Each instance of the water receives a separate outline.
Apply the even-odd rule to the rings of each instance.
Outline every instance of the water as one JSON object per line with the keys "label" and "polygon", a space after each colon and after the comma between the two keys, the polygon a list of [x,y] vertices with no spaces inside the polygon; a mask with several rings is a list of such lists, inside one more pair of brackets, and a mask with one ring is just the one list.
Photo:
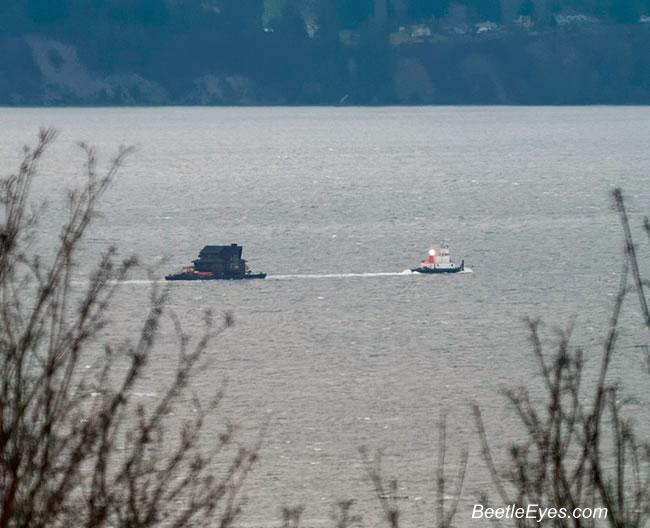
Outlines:
{"label": "water", "polygon": [[[470,448],[470,461],[458,525],[467,526],[475,494],[489,490],[468,404],[480,401],[497,449],[517,436],[516,421],[497,391],[523,383],[538,392],[523,317],[543,317],[545,340],[552,345],[555,329],[576,316],[573,344],[586,347],[593,373],[618,284],[622,250],[621,230],[611,206],[610,191],[617,185],[624,187],[636,235],[642,241],[641,217],[650,211],[650,108],[477,108],[0,109],[0,158],[5,174],[17,164],[22,144],[32,141],[39,125],[55,125],[62,133],[47,157],[35,194],[48,200],[48,221],[41,224],[40,239],[46,248],[56,243],[56,226],[64,216],[63,191],[81,182],[83,157],[75,143],[82,139],[96,145],[105,161],[120,143],[139,146],[103,202],[102,215],[87,240],[76,281],[82,285],[93,262],[108,245],[117,244],[124,255],[137,253],[143,262],[157,266],[156,278],[190,263],[204,244],[241,243],[252,270],[269,273],[266,281],[171,283],[171,305],[190,334],[200,331],[203,308],[234,311],[238,325],[218,339],[212,352],[218,360],[195,381],[194,390],[204,396],[228,379],[223,415],[242,426],[242,438],[251,438],[268,421],[261,461],[246,487],[248,502],[241,520],[243,526],[277,526],[281,506],[304,504],[309,525],[326,527],[334,500],[356,498],[356,509],[370,526],[380,510],[361,465],[358,448],[384,449],[386,476],[398,479],[405,526],[432,525],[438,421],[442,410],[449,411],[450,458],[463,446]],[[640,321],[632,298],[628,305],[622,351],[612,369],[629,393],[639,396],[638,411],[646,414],[650,401],[636,329]],[[145,270],[138,270],[123,288],[108,336],[119,340],[131,334],[145,315],[149,285]],[[408,273],[431,245],[449,241],[456,262],[462,258],[473,272],[443,277]],[[145,401],[171,378],[176,357],[174,333],[166,327],[141,394]],[[647,243],[641,249],[643,268],[650,272]]]}

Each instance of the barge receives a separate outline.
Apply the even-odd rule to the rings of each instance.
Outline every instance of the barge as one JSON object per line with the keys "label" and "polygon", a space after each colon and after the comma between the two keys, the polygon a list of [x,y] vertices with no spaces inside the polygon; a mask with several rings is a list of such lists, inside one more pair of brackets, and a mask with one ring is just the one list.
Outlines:
{"label": "barge", "polygon": [[228,246],[206,246],[199,252],[199,258],[193,261],[191,266],[184,267],[180,273],[172,274],[165,276],[165,280],[171,281],[186,280],[238,280],[261,279],[266,278],[266,273],[252,273],[242,257],[243,247],[235,244]]}

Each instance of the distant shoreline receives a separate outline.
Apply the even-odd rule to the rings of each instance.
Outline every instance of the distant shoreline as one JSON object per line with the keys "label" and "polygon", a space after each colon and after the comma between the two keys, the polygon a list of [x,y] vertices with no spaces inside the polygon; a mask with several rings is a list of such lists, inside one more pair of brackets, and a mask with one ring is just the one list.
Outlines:
{"label": "distant shoreline", "polygon": [[231,109],[298,108],[313,109],[317,108],[330,109],[360,109],[405,108],[503,108],[597,108],[638,107],[642,108],[650,107],[650,103],[594,103],[572,104],[466,104],[441,104],[432,103],[428,104],[367,104],[345,105],[309,104],[261,104],[239,105],[235,104],[189,105],[177,104],[155,105],[85,105],[81,104],[77,105],[70,104],[66,105],[6,105],[0,104],[0,110],[24,109],[28,110],[51,109],[137,109],[169,109],[173,108],[186,109],[197,109],[216,108]]}
{"label": "distant shoreline", "polygon": [[[438,41],[390,45],[382,39],[364,44],[345,46],[315,39],[297,43],[269,37],[240,42],[232,57],[229,53],[202,56],[196,64],[187,66],[185,44],[163,42],[145,62],[137,62],[135,56],[111,64],[79,44],[43,34],[0,38],[0,55],[5,59],[0,68],[0,107],[160,107],[179,106],[222,107],[311,106],[315,107],[450,106],[649,106],[650,102],[650,24],[630,25],[602,25],[585,30],[505,31],[493,36],[473,35]],[[138,63],[135,68],[127,59]]]}

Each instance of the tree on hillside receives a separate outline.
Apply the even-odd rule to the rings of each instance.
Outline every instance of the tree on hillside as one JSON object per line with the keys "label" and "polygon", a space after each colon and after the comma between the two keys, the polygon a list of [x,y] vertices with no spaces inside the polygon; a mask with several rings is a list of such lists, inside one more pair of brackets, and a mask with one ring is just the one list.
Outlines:
{"label": "tree on hillside", "polygon": [[396,25],[400,24],[404,24],[408,22],[408,0],[390,0],[388,5],[389,9],[389,19]]}
{"label": "tree on hillside", "polygon": [[133,11],[134,15],[134,22],[146,26],[159,27],[165,25],[168,19],[168,12],[166,4],[164,0],[138,0],[135,4]]}
{"label": "tree on hillside", "polygon": [[642,0],[627,0],[623,1],[617,0],[610,0],[607,11],[609,16],[616,22],[619,23],[629,24],[638,22],[642,12],[643,4]]}
{"label": "tree on hillside", "polygon": [[520,6],[518,10],[518,14],[520,15],[534,17],[535,15],[535,5],[533,0],[525,0]]}
{"label": "tree on hillside", "polygon": [[340,29],[357,29],[369,21],[374,12],[374,0],[335,0],[336,7],[339,24]]}
{"label": "tree on hillside", "polygon": [[450,0],[409,0],[408,5],[408,13],[411,18],[417,21],[418,20],[433,18],[441,18],[447,15],[450,3]]}
{"label": "tree on hillside", "polygon": [[26,14],[26,9],[24,3],[12,2],[0,2],[0,37],[7,35],[21,35],[28,31],[28,22]]}
{"label": "tree on hillside", "polygon": [[37,26],[50,26],[60,24],[66,20],[70,14],[69,4],[67,0],[28,0],[27,5],[27,13],[30,20]]}
{"label": "tree on hillside", "polygon": [[306,37],[306,25],[302,14],[299,8],[291,2],[287,2],[284,7],[278,20],[274,25],[275,32],[294,39],[301,39]]}
{"label": "tree on hillside", "polygon": [[499,0],[465,0],[463,3],[475,12],[478,19],[484,21],[492,21],[498,23],[502,23],[502,14],[500,2]]}
{"label": "tree on hillside", "polygon": [[337,12],[337,6],[332,2],[318,2],[313,8],[314,19],[318,27],[317,38],[321,40],[326,40],[332,42],[333,45],[338,45],[339,41],[338,34],[339,28]]}

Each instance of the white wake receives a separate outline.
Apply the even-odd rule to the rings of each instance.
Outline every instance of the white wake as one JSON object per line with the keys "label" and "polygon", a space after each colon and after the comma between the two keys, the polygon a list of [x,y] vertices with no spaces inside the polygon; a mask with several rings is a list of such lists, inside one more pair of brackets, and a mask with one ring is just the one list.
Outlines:
{"label": "white wake", "polygon": [[[267,275],[266,280],[282,280],[305,279],[323,279],[366,278],[400,276],[412,276],[427,275],[416,272],[413,272],[407,269],[400,272],[376,272],[354,273],[338,273],[316,274],[289,274]],[[168,282],[162,279],[148,280],[150,279],[127,279],[118,283],[122,285],[149,285],[153,283],[163,284]],[[91,281],[71,281],[75,285],[79,285],[83,286],[88,285]],[[465,268],[461,273],[473,273],[473,269]],[[177,281],[177,283],[192,282],[201,283],[206,281]],[[116,284],[118,281],[110,281],[111,284]]]}
{"label": "white wake", "polygon": [[298,274],[276,275],[267,275],[266,280],[276,280],[299,279],[316,279],[339,278],[362,278],[375,277],[398,276],[416,275],[418,274],[409,270],[405,270],[401,272],[386,272],[364,273],[342,273],[320,274]]}

